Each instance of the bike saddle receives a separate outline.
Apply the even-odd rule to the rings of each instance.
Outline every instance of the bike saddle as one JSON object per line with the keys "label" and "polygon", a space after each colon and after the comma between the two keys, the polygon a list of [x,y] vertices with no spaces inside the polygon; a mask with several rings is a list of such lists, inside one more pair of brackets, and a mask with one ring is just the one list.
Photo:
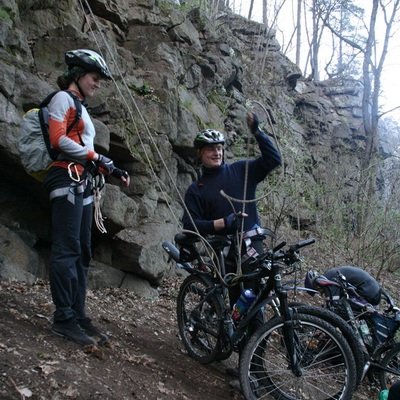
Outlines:
{"label": "bike saddle", "polygon": [[329,286],[334,286],[340,288],[341,286],[340,284],[334,281],[330,280],[324,276],[323,275],[319,275],[321,276],[316,277],[313,282],[314,286],[323,288]]}

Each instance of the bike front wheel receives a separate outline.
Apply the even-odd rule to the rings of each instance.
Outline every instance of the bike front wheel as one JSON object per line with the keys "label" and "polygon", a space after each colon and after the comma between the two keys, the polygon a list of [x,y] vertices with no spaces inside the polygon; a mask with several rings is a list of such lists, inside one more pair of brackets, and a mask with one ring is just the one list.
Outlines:
{"label": "bike front wheel", "polygon": [[298,313],[291,321],[292,337],[292,346],[295,355],[296,365],[292,365],[290,356],[286,347],[287,340],[284,336],[284,322],[283,317],[274,317],[252,335],[243,352],[240,364],[240,379],[243,392],[247,400],[271,398],[293,400],[322,400],[331,399],[342,400],[351,399],[356,387],[356,371],[354,358],[347,342],[336,328],[325,321],[315,316]]}
{"label": "bike front wheel", "polygon": [[198,275],[194,274],[187,277],[182,284],[179,291],[177,299],[177,319],[180,336],[187,351],[190,357],[203,364],[207,364],[217,360],[220,354],[219,338],[222,333],[222,329],[221,314],[222,314],[221,303],[216,295],[207,296],[212,284]]}

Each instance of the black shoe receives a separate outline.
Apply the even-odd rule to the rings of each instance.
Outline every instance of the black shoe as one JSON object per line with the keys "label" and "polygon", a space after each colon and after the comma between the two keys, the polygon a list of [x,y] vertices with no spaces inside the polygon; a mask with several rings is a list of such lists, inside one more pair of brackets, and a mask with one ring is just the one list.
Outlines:
{"label": "black shoe", "polygon": [[98,328],[93,325],[90,318],[87,318],[83,319],[78,319],[77,321],[79,325],[82,329],[88,336],[98,338],[100,343],[101,342],[108,342],[109,340],[108,336],[104,333],[99,330]]}
{"label": "black shoe", "polygon": [[86,335],[84,331],[80,327],[75,319],[73,318],[63,321],[55,321],[52,326],[52,331],[56,334],[82,345],[96,345],[97,347],[97,342],[92,338]]}
{"label": "black shoe", "polygon": [[234,368],[228,367],[230,368],[226,368],[225,371],[228,375],[238,378],[239,378],[239,370],[238,368]]}

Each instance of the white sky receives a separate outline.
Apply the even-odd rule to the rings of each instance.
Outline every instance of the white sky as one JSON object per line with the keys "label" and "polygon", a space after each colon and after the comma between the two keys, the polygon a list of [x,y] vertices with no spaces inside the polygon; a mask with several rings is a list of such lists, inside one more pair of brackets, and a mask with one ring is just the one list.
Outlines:
{"label": "white sky", "polygon": [[[390,49],[386,58],[384,69],[382,76],[382,93],[381,100],[382,110],[388,110],[400,106],[400,21],[392,30],[393,36],[390,42]],[[285,46],[293,32],[293,16],[296,12],[293,9],[292,2],[296,5],[297,1],[287,0],[275,0],[275,2],[268,0],[268,7],[275,7],[271,4],[281,4],[283,1],[285,9],[278,14],[283,16],[281,17],[278,26],[282,30],[281,37],[277,33],[277,38],[281,45]],[[237,13],[247,17],[249,12],[250,0],[231,0],[230,4],[233,10]],[[262,18],[262,0],[254,0],[253,19],[261,22]],[[388,114],[392,117],[400,121],[400,109]],[[357,0],[360,7],[365,7],[369,2],[365,0]],[[294,51],[286,53],[287,55],[294,63],[295,59]],[[383,33],[384,28],[375,30],[379,41],[379,33]],[[298,66],[304,71],[304,65]],[[322,75],[324,71],[321,71],[321,79],[325,79]],[[283,27],[287,27],[287,29],[282,29]],[[322,50],[320,55],[323,56]],[[367,24],[370,24],[368,19]],[[327,51],[329,53],[329,46]],[[303,31],[304,39],[305,35]]]}

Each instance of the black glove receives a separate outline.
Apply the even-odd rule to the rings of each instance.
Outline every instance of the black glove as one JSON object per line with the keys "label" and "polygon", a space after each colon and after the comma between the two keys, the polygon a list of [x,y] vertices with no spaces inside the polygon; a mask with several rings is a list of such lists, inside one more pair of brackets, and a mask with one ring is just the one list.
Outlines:
{"label": "black glove", "polygon": [[112,173],[115,168],[113,161],[111,159],[100,154],[98,159],[97,162],[107,173]]}
{"label": "black glove", "polygon": [[118,179],[121,179],[119,178],[123,177],[127,179],[129,176],[128,172],[124,170],[122,170],[118,168],[114,168],[111,174],[114,177]]}
{"label": "black glove", "polygon": [[[252,115],[252,121],[251,121],[248,119],[248,125],[251,132],[254,135],[259,132],[259,120],[258,116],[254,113],[248,113]],[[251,117],[247,117],[249,118]]]}
{"label": "black glove", "polygon": [[232,213],[226,217],[224,218],[225,228],[232,229],[232,228],[239,229],[241,228],[242,218],[243,218],[247,215],[243,215],[242,212],[238,212],[240,213]]}

